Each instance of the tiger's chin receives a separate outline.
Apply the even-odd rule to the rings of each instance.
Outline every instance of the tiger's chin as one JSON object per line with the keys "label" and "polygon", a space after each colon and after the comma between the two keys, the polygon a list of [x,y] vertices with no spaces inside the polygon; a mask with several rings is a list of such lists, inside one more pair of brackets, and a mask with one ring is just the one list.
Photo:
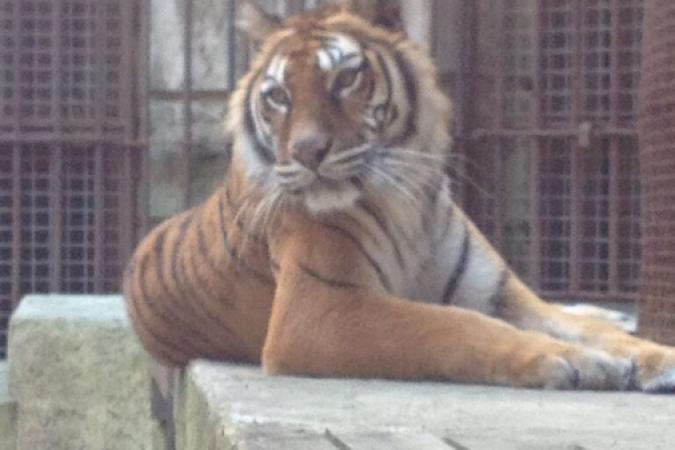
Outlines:
{"label": "tiger's chin", "polygon": [[302,202],[310,214],[320,214],[338,211],[346,209],[354,205],[361,196],[361,190],[351,182],[342,182],[340,183],[333,183],[329,186],[317,183],[312,186],[302,193]]}

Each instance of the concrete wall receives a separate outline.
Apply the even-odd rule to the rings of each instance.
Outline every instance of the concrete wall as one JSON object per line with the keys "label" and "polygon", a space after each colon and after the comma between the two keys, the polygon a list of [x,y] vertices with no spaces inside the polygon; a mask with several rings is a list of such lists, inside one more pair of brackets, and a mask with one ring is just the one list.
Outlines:
{"label": "concrete wall", "polygon": [[17,438],[19,450],[71,450],[76,449],[99,450],[148,450],[156,448],[157,425],[151,416],[150,399],[150,382],[147,358],[131,329],[121,296],[34,296],[24,298],[11,320],[9,347],[9,376],[10,392],[17,404]]}
{"label": "concrete wall", "polygon": [[9,394],[7,378],[7,364],[6,360],[0,360],[0,450],[16,450],[16,402]]}

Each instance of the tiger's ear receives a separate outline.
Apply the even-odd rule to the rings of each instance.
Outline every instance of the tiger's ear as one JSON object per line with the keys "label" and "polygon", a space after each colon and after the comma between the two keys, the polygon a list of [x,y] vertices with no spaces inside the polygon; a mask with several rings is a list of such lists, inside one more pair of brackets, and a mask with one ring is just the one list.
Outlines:
{"label": "tiger's ear", "polygon": [[237,29],[245,34],[253,42],[256,47],[268,36],[275,31],[281,28],[282,22],[280,18],[266,12],[251,1],[247,1],[242,4],[237,13],[235,24]]}
{"label": "tiger's ear", "polygon": [[403,23],[401,9],[401,5],[399,0],[344,0],[343,5],[346,9],[358,15],[367,20],[374,25],[382,27],[392,31],[403,31]]}

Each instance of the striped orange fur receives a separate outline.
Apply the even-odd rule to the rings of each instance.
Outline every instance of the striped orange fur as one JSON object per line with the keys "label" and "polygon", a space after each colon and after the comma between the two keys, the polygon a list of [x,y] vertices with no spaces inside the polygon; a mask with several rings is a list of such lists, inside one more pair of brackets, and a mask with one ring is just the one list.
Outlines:
{"label": "striped orange fur", "polygon": [[567,312],[543,301],[518,279],[452,199],[444,166],[448,163],[450,102],[437,85],[435,71],[426,53],[397,30],[395,2],[353,1],[281,21],[248,4],[241,12],[239,23],[259,45],[259,55],[233,95],[226,124],[233,141],[233,157],[224,182],[205,203],[164,222],[141,242],[125,274],[124,292],[132,322],[141,341],[153,357],[166,364],[183,365],[196,358],[260,362],[268,373],[277,373],[417,379],[425,378],[534,387],[561,388],[672,390],[675,386],[675,350],[628,335],[610,321]]}

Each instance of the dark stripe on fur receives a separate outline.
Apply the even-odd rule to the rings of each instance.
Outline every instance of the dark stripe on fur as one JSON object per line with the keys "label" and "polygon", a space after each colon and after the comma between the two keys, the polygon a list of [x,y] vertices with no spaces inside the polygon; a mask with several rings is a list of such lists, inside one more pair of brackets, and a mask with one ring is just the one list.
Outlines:
{"label": "dark stripe on fur", "polygon": [[[162,307],[156,307],[154,299],[148,292],[147,281],[146,276],[149,262],[148,255],[140,262],[139,268],[140,272],[137,276],[139,281],[139,287],[142,300],[145,305],[147,305],[152,314],[162,320],[165,326],[176,326],[175,318],[170,317],[166,315]],[[185,340],[178,342],[172,339],[173,336],[163,336],[163,340],[170,348],[174,348],[185,356],[181,359],[187,359],[191,356],[196,354],[197,350],[190,345],[189,341]],[[163,299],[168,292],[160,283],[160,287],[164,292]],[[161,266],[162,259],[158,259],[157,267]],[[145,328],[152,331],[152,326]],[[141,322],[152,323],[152,322],[143,321],[141,316]],[[158,279],[159,281],[159,272],[157,272]],[[161,233],[159,237],[164,237]],[[136,310],[140,311],[140,307]]]}
{"label": "dark stripe on fur", "polygon": [[[365,97],[367,105],[371,103],[376,90],[377,82],[376,78],[373,76],[370,77],[370,82],[365,88],[367,89]],[[372,71],[372,65],[369,61],[367,57],[364,52],[364,64],[365,62],[364,70],[371,69]]]}
{"label": "dark stripe on fur", "polygon": [[230,258],[237,266],[263,283],[269,285],[274,285],[274,280],[269,279],[267,275],[260,272],[249,266],[233,247],[230,244],[224,213],[224,207],[225,207],[223,199],[226,195],[222,194],[218,196],[218,202],[219,224],[224,247]]}
{"label": "dark stripe on fur", "polygon": [[311,269],[302,263],[298,263],[298,267],[300,268],[302,272],[314,279],[333,288],[338,289],[355,289],[360,287],[357,284],[349,282],[334,279],[326,277]]}
{"label": "dark stripe on fur", "polygon": [[378,209],[373,205],[365,201],[359,201],[358,207],[372,218],[375,223],[376,223],[388,240],[393,250],[398,264],[400,268],[404,269],[406,265],[401,251],[399,247],[398,242],[391,229],[390,229],[386,220]]}
{"label": "dark stripe on fur", "polygon": [[[155,333],[152,327],[148,327],[142,309],[138,303],[140,301],[153,301],[143,293],[143,286],[135,287],[134,281],[140,284],[143,277],[144,272],[140,272],[148,267],[137,266],[134,260],[128,265],[124,280],[124,291],[127,305],[130,315],[134,318],[133,322],[134,328],[139,334],[144,334],[154,342],[153,351],[167,362],[177,363],[178,359],[187,360],[188,355],[183,353],[178,349],[162,337]],[[180,354],[180,359],[175,356],[176,353]],[[139,273],[134,272],[138,269]]]}
{"label": "dark stripe on fur", "polygon": [[134,300],[127,300],[127,306],[130,316],[134,319],[132,323],[134,329],[140,338],[144,340],[148,339],[152,341],[145,344],[152,349],[153,357],[158,357],[159,360],[167,364],[174,365],[182,364],[188,360],[189,356],[183,353],[174,346],[168,343],[162,338],[156,334],[152,328],[147,326],[147,323],[139,306]]}
{"label": "dark stripe on fur", "polygon": [[[222,273],[218,271],[214,264],[208,257],[208,248],[204,239],[203,228],[204,218],[200,217],[194,224],[197,242],[197,252],[193,251],[188,252],[185,262],[191,269],[194,279],[187,281],[187,285],[194,295],[192,296],[198,309],[202,313],[202,317],[218,330],[223,331],[231,338],[234,338],[234,334],[230,330],[225,327],[225,323],[221,320],[222,311],[212,310],[210,301],[216,296],[220,300],[218,304],[232,309],[231,303],[221,301],[223,293],[210,291],[208,281],[203,278],[200,269],[205,266],[209,268],[217,277],[221,277]],[[201,264],[196,263],[199,256]]]}
{"label": "dark stripe on fur", "polygon": [[391,292],[391,283],[379,264],[375,258],[371,255],[369,253],[360,240],[348,231],[340,227],[326,223],[321,223],[324,227],[340,235],[352,243],[366,259],[376,273],[381,284],[387,292]]}
{"label": "dark stripe on fur", "polygon": [[465,230],[460,257],[456,266],[445,286],[442,299],[442,304],[450,304],[453,296],[466,269],[470,254],[470,235],[468,227],[465,226]]}
{"label": "dark stripe on fur", "polygon": [[375,52],[380,66],[384,75],[386,84],[387,92],[386,100],[383,104],[377,106],[382,106],[384,110],[383,119],[382,123],[380,123],[380,128],[384,127],[386,119],[388,115],[389,108],[391,107],[393,91],[393,84],[391,74],[382,54],[379,52]]}
{"label": "dark stripe on fur", "polygon": [[255,233],[246,231],[246,226],[243,217],[239,216],[240,209],[240,205],[235,204],[234,200],[231,197],[229,190],[225,187],[224,192],[226,201],[230,214],[234,218],[233,220],[235,223],[239,232],[243,234],[246,233],[247,237],[252,241],[256,243],[267,248],[268,244],[265,238]]}
{"label": "dark stripe on fur", "polygon": [[[164,262],[161,258],[164,256],[163,251],[158,251],[157,256],[158,260],[157,267],[158,278],[166,295],[163,296],[168,305],[174,305],[173,312],[176,316],[176,321],[181,323],[184,331],[181,335],[195,338],[200,342],[196,345],[200,350],[198,354],[206,356],[217,356],[210,350],[213,350],[213,344],[209,337],[201,331],[201,329],[183,320],[183,314],[187,314],[194,317],[199,316],[198,312],[194,309],[192,300],[194,296],[186,290],[182,282],[182,275],[179,265],[181,259],[179,253],[182,253],[182,249],[186,242],[184,237],[194,218],[193,214],[188,213],[181,221],[178,225],[177,234],[173,241],[168,257],[171,264],[171,277],[174,289],[171,289],[164,276]],[[162,248],[165,242],[162,238]]]}
{"label": "dark stripe on fur", "polygon": [[394,50],[392,50],[394,55],[394,60],[404,80],[405,88],[408,99],[409,105],[408,115],[405,129],[402,134],[395,138],[392,145],[401,145],[417,133],[417,86],[415,77],[407,62],[401,54]]}
{"label": "dark stripe on fur", "polygon": [[255,120],[253,116],[253,112],[251,108],[251,97],[253,94],[253,87],[257,85],[255,80],[250,83],[248,91],[245,97],[245,123],[246,131],[253,143],[254,150],[261,160],[270,165],[274,163],[275,158],[271,150],[258,141],[256,130]]}

